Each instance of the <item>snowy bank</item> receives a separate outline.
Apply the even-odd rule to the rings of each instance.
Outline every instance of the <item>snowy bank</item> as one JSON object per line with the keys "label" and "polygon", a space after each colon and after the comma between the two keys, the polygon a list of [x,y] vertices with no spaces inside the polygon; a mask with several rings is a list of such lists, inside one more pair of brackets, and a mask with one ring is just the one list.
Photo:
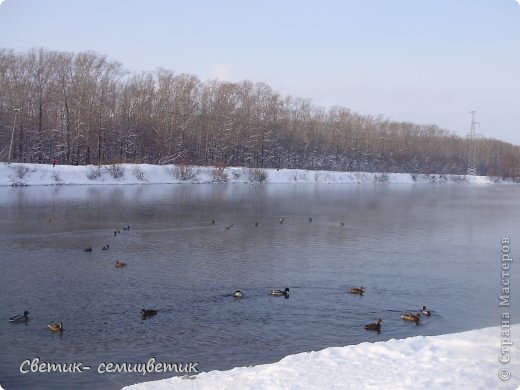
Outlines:
{"label": "snowy bank", "polygon": [[447,175],[395,173],[343,172],[333,171],[318,171],[294,169],[271,169],[257,170],[248,168],[234,167],[225,168],[180,166],[170,165],[124,164],[97,166],[76,166],[36,164],[7,163],[0,163],[0,186],[25,185],[73,185],[104,184],[162,184],[185,183],[241,183],[258,182],[281,183],[461,183],[482,184],[503,183],[501,179],[483,176]]}
{"label": "snowy bank", "polygon": [[[516,389],[520,384],[520,355],[515,353],[518,348],[514,347],[510,363],[504,364],[499,362],[501,334],[501,328],[493,327],[460,333],[437,336],[421,336],[398,340],[329,348],[316,352],[301,353],[285,357],[277,363],[237,368],[227,371],[213,371],[186,378],[179,377],[127,386],[124,390],[208,389],[383,389]],[[520,323],[510,327],[512,341],[520,334]],[[499,378],[499,372],[504,369],[509,371],[512,377],[504,382]],[[507,375],[507,371],[502,371],[502,375]]]}

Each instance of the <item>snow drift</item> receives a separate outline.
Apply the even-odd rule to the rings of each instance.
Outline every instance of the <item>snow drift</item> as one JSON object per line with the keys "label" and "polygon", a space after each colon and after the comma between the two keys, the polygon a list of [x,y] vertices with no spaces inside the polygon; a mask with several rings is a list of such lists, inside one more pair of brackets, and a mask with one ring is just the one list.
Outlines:
{"label": "snow drift", "polygon": [[292,169],[258,169],[235,167],[221,168],[166,165],[132,164],[118,164],[99,166],[69,166],[37,164],[4,163],[0,165],[0,185],[6,186],[21,185],[63,185],[114,184],[161,184],[184,183],[254,183],[258,182],[281,183],[463,183],[480,184],[503,183],[502,179],[484,176],[425,174],[318,171]]}
{"label": "snow drift", "polygon": [[[419,336],[406,339],[329,348],[316,352],[301,353],[288,356],[275,363],[256,366],[235,368],[228,371],[213,371],[189,377],[179,377],[127,386],[124,390],[210,389],[383,389],[516,389],[520,384],[520,356],[515,353],[514,346],[510,363],[504,364],[499,362],[501,333],[501,327],[492,327],[460,333],[437,336]],[[508,370],[512,375],[509,380],[503,381],[499,378],[499,370]],[[520,324],[510,326],[513,341],[516,335],[520,333]]]}

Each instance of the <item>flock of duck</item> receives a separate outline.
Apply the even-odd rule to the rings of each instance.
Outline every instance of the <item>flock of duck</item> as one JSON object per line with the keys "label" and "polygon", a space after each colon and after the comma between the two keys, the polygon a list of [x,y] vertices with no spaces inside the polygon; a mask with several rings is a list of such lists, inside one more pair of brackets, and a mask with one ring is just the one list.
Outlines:
{"label": "flock of duck", "polygon": [[[424,305],[420,313],[405,313],[400,317],[405,321],[409,321],[419,325],[421,320],[421,315],[427,316],[431,316],[431,310],[427,309]],[[383,323],[383,319],[379,319],[374,323],[370,323],[364,326],[364,329],[368,331],[375,331],[380,334],[381,330],[381,323]],[[24,311],[23,315],[18,315],[14,316],[9,319],[10,322],[27,322],[29,319],[29,311]],[[285,288],[284,290],[278,289],[271,290],[270,295],[289,298],[290,288]],[[143,309],[139,312],[143,320],[157,315],[158,311],[154,309]],[[56,323],[52,321],[48,326],[48,330],[55,332],[63,332],[63,322]],[[364,287],[353,287],[348,289],[348,293],[362,296],[365,292]],[[235,298],[239,299],[245,296],[241,290],[237,290],[231,295]],[[116,260],[115,264],[115,268],[122,268],[127,266],[127,264],[120,260]],[[112,233],[115,238],[120,233],[120,230],[116,227]],[[110,245],[107,244],[101,248],[104,251],[110,250]],[[230,230],[235,224],[230,224],[225,226],[225,230]],[[93,248],[90,246],[83,250],[86,252],[92,252]],[[284,217],[279,218],[279,223],[283,225]],[[129,232],[130,226],[128,225],[122,229]],[[340,222],[340,226],[345,226],[344,222]],[[312,221],[312,217],[308,218],[310,224]],[[255,222],[255,227],[259,226],[258,222]],[[211,223],[215,224],[216,220],[212,220]]]}
{"label": "flock of duck", "polygon": [[[428,310],[425,305],[422,308],[422,312],[414,314],[412,313],[405,313],[400,317],[406,321],[413,321],[416,325],[420,325],[421,315],[422,314],[426,316],[431,316],[431,310]],[[378,319],[375,323],[371,323],[364,326],[364,329],[371,331],[377,331],[379,334],[381,331],[381,323],[383,323],[383,319]],[[363,295],[365,291],[364,287],[353,287],[347,291],[352,294]]]}
{"label": "flock of duck", "polygon": [[[422,308],[422,312],[414,314],[412,313],[404,313],[401,318],[406,321],[413,321],[417,325],[419,325],[422,314],[426,316],[431,316],[431,310],[428,310],[425,305]],[[383,319],[378,319],[375,323],[371,323],[364,326],[364,329],[371,331],[377,331],[379,334],[381,331],[381,323],[383,323]],[[290,289],[285,287],[285,290],[281,290],[277,289],[271,291],[271,295],[276,296],[283,296],[288,299]],[[363,295],[365,291],[364,287],[352,287],[347,291],[352,294]],[[238,298],[242,298],[244,295],[241,290],[236,290],[233,295],[233,297]],[[308,219],[311,221],[312,219]]]}
{"label": "flock of duck", "polygon": [[[27,322],[29,319],[29,312],[27,311],[23,311],[25,312],[21,315],[16,315],[10,318],[8,322]],[[60,321],[60,323],[54,323],[52,320],[51,322],[48,326],[49,330],[56,332],[60,332],[63,331],[63,325]]]}
{"label": "flock of duck", "polygon": [[[29,311],[24,311],[23,315],[16,315],[10,318],[8,322],[20,322],[24,323],[29,321]],[[53,332],[61,332],[64,330],[62,322],[56,323],[52,320],[48,325],[48,329]],[[157,310],[149,310],[141,309],[141,317],[144,319],[151,316],[157,314]],[[115,268],[122,268],[127,266],[126,262],[120,260],[116,260],[114,264]],[[118,228],[115,228],[112,233],[114,237],[121,233]],[[107,244],[101,248],[104,251],[110,250],[110,246],[111,245]],[[84,252],[93,252],[93,248],[90,246],[86,248],[85,247]],[[129,231],[131,226],[127,225],[126,227],[122,227],[124,231]],[[48,219],[49,223],[51,222],[51,218]]]}

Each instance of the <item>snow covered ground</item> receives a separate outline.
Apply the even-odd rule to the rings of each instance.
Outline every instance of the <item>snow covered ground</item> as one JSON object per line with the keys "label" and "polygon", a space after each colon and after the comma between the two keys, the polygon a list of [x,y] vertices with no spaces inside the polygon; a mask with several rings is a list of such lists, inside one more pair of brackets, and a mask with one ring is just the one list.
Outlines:
{"label": "snow covered ground", "polygon": [[[246,168],[226,168],[219,172],[217,168],[211,167],[182,167],[171,165],[125,164],[99,166],[75,166],[36,164],[0,163],[0,186],[23,185],[63,185],[112,184],[160,184],[183,183],[207,183],[220,182],[239,183],[258,182],[258,171]],[[398,183],[469,183],[480,184],[503,183],[501,179],[484,176],[478,176],[419,174],[415,175],[404,173],[380,173],[317,171],[293,169],[265,169],[266,182],[273,183],[375,183],[379,182]]]}
{"label": "snow covered ground", "polygon": [[[520,384],[520,354],[514,353],[519,349],[514,345],[510,363],[499,363],[502,328],[493,327],[460,333],[436,336],[421,336],[398,340],[328,348],[318,352],[302,353],[285,357],[279,362],[251,367],[241,367],[226,371],[213,371],[186,378],[179,377],[127,386],[123,390],[213,389],[371,389],[516,389]],[[516,345],[516,335],[520,335],[520,324],[510,326],[511,339]],[[511,375],[509,380],[503,381],[499,378],[499,371],[505,377],[509,371]]]}

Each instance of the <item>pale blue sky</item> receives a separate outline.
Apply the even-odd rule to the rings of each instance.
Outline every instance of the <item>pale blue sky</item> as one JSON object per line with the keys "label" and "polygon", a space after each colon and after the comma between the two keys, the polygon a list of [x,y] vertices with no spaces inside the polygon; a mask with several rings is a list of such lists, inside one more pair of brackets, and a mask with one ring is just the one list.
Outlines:
{"label": "pale blue sky", "polygon": [[315,104],[323,106],[341,105],[363,114],[382,115],[394,120],[433,123],[465,136],[470,127],[470,110],[476,110],[480,133],[520,145],[520,7],[516,0],[322,0],[318,1],[248,0],[171,0],[4,0],[0,0],[0,46],[21,51],[41,46],[54,50],[78,52],[92,50],[121,62],[130,71],[152,70],[161,67],[197,75],[202,80],[217,78],[233,81],[248,80],[265,82],[284,95],[289,94],[312,99]]}

